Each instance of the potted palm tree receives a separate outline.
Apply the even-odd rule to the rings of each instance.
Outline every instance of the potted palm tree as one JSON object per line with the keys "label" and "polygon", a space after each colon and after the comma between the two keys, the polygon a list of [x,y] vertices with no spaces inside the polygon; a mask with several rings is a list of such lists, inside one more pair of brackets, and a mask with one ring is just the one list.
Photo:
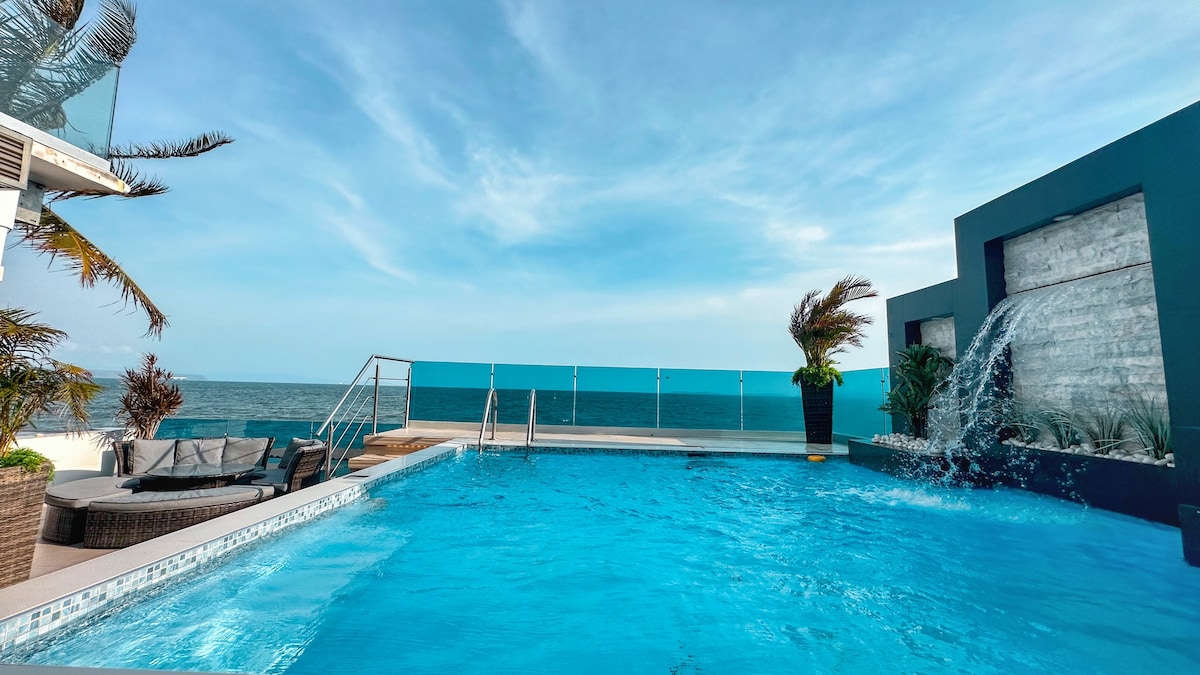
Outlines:
{"label": "potted palm tree", "polygon": [[128,432],[136,439],[153,439],[162,421],[179,410],[183,403],[183,396],[178,386],[172,382],[172,373],[157,366],[157,357],[151,353],[143,354],[141,369],[127,369],[121,380],[126,390],[121,399],[117,419],[123,422]]}
{"label": "potted palm tree", "polygon": [[35,314],[24,309],[0,309],[0,588],[27,579],[30,571],[46,484],[53,477],[53,466],[47,458],[31,450],[17,447],[17,432],[26,427],[40,414],[61,413],[70,422],[86,425],[88,417],[86,405],[102,387],[94,383],[89,372],[77,366],[52,359],[49,353],[67,336],[63,332],[34,320]]}
{"label": "potted palm tree", "polygon": [[809,291],[795,307],[790,319],[790,333],[804,355],[807,364],[797,369],[793,375],[792,384],[801,386],[806,438],[809,443],[832,443],[833,395],[833,383],[842,384],[842,377],[831,356],[845,351],[848,346],[860,347],[864,328],[872,322],[871,317],[849,311],[844,306],[850,302],[878,296],[870,281],[864,277],[848,276],[838,281],[825,296],[818,290]]}

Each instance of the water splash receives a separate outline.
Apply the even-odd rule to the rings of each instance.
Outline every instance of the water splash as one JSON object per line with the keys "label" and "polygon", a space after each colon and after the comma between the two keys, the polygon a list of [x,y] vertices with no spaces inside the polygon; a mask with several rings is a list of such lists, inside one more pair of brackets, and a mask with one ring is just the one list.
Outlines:
{"label": "water splash", "polygon": [[1029,318],[1034,315],[1041,317],[1052,316],[1056,308],[1071,300],[1077,291],[1069,285],[1036,293],[1024,293],[1004,298],[987,316],[965,352],[955,365],[949,377],[932,399],[928,418],[930,440],[926,450],[931,454],[962,458],[971,456],[971,452],[988,448],[998,440],[999,431],[1004,422],[1010,398],[1009,384],[1011,380],[1009,349],[1015,338],[1030,332]]}

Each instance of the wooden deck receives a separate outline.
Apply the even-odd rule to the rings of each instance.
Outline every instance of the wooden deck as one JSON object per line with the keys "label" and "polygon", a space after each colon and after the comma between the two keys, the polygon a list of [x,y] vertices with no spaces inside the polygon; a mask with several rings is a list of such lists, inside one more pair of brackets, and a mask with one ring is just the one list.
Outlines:
{"label": "wooden deck", "polygon": [[348,460],[350,470],[354,471],[362,469],[448,441],[451,437],[411,436],[391,436],[377,435],[366,438],[364,442],[364,453]]}

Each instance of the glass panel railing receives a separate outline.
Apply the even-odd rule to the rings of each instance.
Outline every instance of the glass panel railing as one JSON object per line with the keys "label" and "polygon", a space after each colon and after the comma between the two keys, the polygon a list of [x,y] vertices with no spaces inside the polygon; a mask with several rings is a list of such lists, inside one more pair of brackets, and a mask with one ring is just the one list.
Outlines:
{"label": "glass panel railing", "polygon": [[835,434],[869,438],[875,434],[888,433],[890,429],[890,420],[878,407],[883,403],[888,384],[888,368],[850,371],[843,372],[844,385],[834,388],[834,411],[833,430]]}
{"label": "glass panel railing", "polygon": [[101,59],[87,56],[78,40],[72,40],[66,31],[27,2],[0,2],[0,42],[19,48],[1,50],[6,55],[0,58],[0,112],[48,133],[91,153],[107,158],[120,68]]}
{"label": "glass panel railing", "polygon": [[[288,420],[169,418],[162,422],[155,436],[160,439],[175,438],[195,438],[228,436],[237,437],[275,437],[275,447],[283,447],[293,438],[314,438],[322,420]],[[337,444],[338,448],[362,449],[364,436],[371,433],[370,420],[361,419],[337,425],[333,431],[335,440],[341,439]],[[379,423],[378,432],[402,428],[402,424],[388,423]],[[322,440],[326,440],[328,435],[322,435]]]}
{"label": "glass panel railing", "polygon": [[660,369],[659,428],[739,430],[741,426],[740,371],[673,369]]}
{"label": "glass panel railing", "polygon": [[481,421],[488,390],[492,387],[492,364],[440,362],[415,362],[411,368],[412,390],[411,418],[415,420],[460,422]]}
{"label": "glass panel railing", "polygon": [[791,384],[792,373],[776,371],[743,371],[743,413],[745,430],[766,431],[804,431],[803,410],[799,387]]}
{"label": "glass panel railing", "polygon": [[657,425],[657,402],[658,370],[653,368],[629,368],[591,367],[579,366],[577,370],[577,383],[575,413],[575,424],[579,426],[630,427],[653,428]]}
{"label": "glass panel railing", "polygon": [[[537,389],[537,420],[538,424],[571,425],[573,421],[575,367],[568,366],[496,364],[494,368],[494,386],[499,397],[498,416],[499,423],[528,424],[530,390]],[[482,403],[479,414],[482,420]]]}

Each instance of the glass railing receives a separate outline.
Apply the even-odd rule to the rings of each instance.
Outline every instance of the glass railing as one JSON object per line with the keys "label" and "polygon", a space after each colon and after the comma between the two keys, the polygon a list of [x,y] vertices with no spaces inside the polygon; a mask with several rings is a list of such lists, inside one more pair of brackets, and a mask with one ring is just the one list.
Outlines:
{"label": "glass railing", "polygon": [[[527,421],[530,389],[538,390],[538,426],[798,432],[804,429],[800,389],[791,384],[791,372],[526,365],[443,362],[412,363],[411,419],[480,424],[488,388],[495,387],[499,395],[499,422],[524,426]],[[185,403],[177,416],[163,420],[157,437],[274,436],[280,444],[294,437],[312,438],[347,389],[344,385],[197,381],[179,381]],[[879,410],[888,381],[887,368],[843,372],[844,386],[835,387],[834,433],[861,438],[890,432],[890,418]],[[363,436],[371,433],[373,420],[379,432],[405,427],[406,389],[401,386],[380,386],[377,421],[373,418],[375,387],[370,383],[355,388],[353,399],[366,402],[333,430],[338,447],[361,448]],[[118,380],[101,379],[104,390],[89,406],[94,427],[120,426],[116,416],[123,387]],[[36,430],[50,433],[64,429],[59,418],[41,418]]]}
{"label": "glass railing", "polygon": [[[283,447],[293,438],[314,438],[323,420],[288,420],[169,418],[162,422],[155,436],[162,439],[177,438],[195,438],[228,436],[235,437],[274,437],[276,446]],[[340,425],[334,429],[334,438],[345,438],[337,447],[342,448],[359,449],[363,447],[363,437],[372,432],[369,421],[365,424],[353,423]],[[403,428],[403,424],[393,423],[378,423],[378,432]]]}
{"label": "glass railing", "polygon": [[88,57],[79,45],[65,52],[58,46],[71,41],[62,28],[26,3],[0,0],[0,112],[48,133],[86,151],[104,157],[108,155],[120,68],[99,58]]}
{"label": "glass railing", "polygon": [[[776,431],[802,431],[804,427],[800,389],[791,384],[791,372],[597,367],[433,362],[415,362],[412,367],[412,419],[429,421],[480,422],[488,388],[498,390],[500,423],[526,424],[531,388],[538,391],[538,425],[711,430]],[[844,372],[844,385],[835,389],[834,433],[852,436],[868,436],[890,432],[890,419],[877,408],[883,402],[888,380],[888,369],[872,369]]]}

